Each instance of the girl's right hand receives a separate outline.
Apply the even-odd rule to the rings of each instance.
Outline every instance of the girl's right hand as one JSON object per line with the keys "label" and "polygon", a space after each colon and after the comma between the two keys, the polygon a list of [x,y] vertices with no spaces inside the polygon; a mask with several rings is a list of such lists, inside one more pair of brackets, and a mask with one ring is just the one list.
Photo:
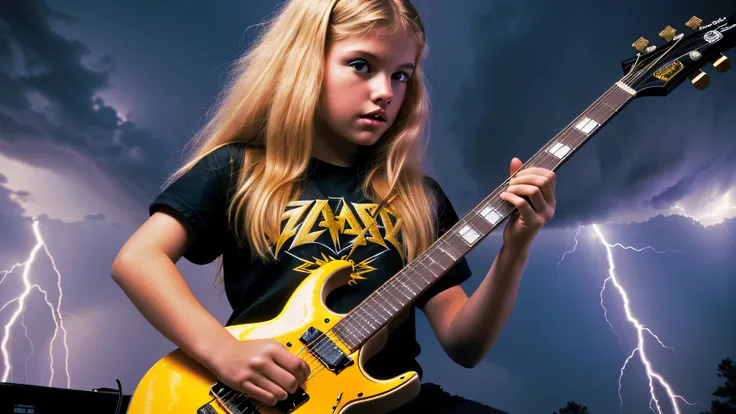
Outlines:
{"label": "girl's right hand", "polygon": [[211,362],[209,370],[221,381],[236,391],[240,391],[257,400],[271,406],[286,399],[288,395],[296,392],[297,387],[306,381],[311,370],[305,361],[289,352],[284,345],[272,339],[261,339],[241,341],[237,339],[233,341],[228,341],[227,345],[219,349]]}

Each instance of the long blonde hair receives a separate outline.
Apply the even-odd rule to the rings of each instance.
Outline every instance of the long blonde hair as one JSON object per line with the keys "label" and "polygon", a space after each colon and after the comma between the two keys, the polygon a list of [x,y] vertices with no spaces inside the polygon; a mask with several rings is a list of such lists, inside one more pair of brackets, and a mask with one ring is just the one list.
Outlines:
{"label": "long blonde hair", "polygon": [[169,180],[176,179],[209,153],[223,146],[238,142],[247,143],[235,193],[228,210],[229,221],[237,226],[239,238],[247,240],[254,255],[264,260],[273,259],[272,247],[279,236],[282,215],[288,202],[297,199],[303,190],[305,172],[311,157],[315,121],[319,116],[325,59],[332,42],[365,33],[373,28],[402,29],[415,36],[418,46],[414,73],[407,85],[406,97],[394,123],[372,148],[362,189],[365,196],[379,205],[387,205],[400,219],[405,259],[410,261],[427,249],[436,237],[435,199],[426,186],[421,164],[425,147],[423,137],[427,123],[429,102],[424,85],[421,62],[426,48],[425,31],[417,11],[408,0],[290,0],[282,8],[247,53],[237,60],[232,76],[210,120],[193,139],[195,149],[186,162]]}

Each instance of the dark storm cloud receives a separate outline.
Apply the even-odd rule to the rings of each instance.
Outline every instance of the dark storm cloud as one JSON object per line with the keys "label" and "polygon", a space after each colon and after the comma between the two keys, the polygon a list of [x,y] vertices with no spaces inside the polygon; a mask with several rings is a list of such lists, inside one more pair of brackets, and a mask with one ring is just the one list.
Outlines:
{"label": "dark storm cloud", "polygon": [[0,270],[22,260],[18,260],[30,244],[33,238],[30,221],[22,217],[25,211],[22,207],[16,200],[23,202],[30,196],[27,191],[11,191],[2,185],[7,183],[7,179],[4,175],[0,174],[0,252],[13,256],[18,255],[13,263],[9,263],[0,262]]}
{"label": "dark storm cloud", "polygon": [[68,24],[72,19],[49,8],[40,0],[6,3],[0,10],[0,151],[6,155],[32,165],[41,166],[62,172],[74,169],[73,160],[75,155],[92,160],[102,171],[136,196],[149,196],[156,188],[163,172],[161,161],[169,156],[165,145],[133,122],[120,119],[116,110],[96,95],[110,86],[109,77],[114,67],[112,59],[107,55],[90,64],[89,51],[81,42],[65,38],[52,28],[58,20]]}
{"label": "dark storm cloud", "polygon": [[[692,2],[671,2],[664,8],[658,3],[627,1],[620,5],[603,5],[599,2],[556,2],[554,6],[540,0],[515,1],[498,0],[474,21],[474,45],[477,55],[471,78],[462,87],[456,104],[452,129],[456,132],[467,169],[483,183],[483,192],[488,193],[504,179],[497,166],[506,166],[514,155],[526,160],[624,75],[619,63],[637,52],[629,45],[642,35],[655,45],[665,42],[656,35],[668,24],[688,34],[692,31],[683,25],[695,13],[705,21],[736,14],[736,7],[724,1],[702,2],[694,9]],[[558,171],[558,210],[552,225],[568,225],[614,218],[621,212],[665,211],[683,197],[696,195],[702,200],[736,185],[736,117],[736,104],[732,98],[736,89],[736,73],[721,74],[705,68],[713,80],[710,89],[696,92],[687,82],[667,98],[647,98],[635,100]]]}

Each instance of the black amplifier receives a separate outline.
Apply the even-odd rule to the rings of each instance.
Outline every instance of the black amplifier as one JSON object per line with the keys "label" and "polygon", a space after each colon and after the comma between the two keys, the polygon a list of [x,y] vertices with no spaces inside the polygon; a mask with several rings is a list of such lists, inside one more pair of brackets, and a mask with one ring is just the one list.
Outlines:
{"label": "black amplifier", "polygon": [[131,395],[119,395],[118,390],[105,388],[91,391],[20,384],[0,382],[0,414],[47,414],[65,412],[99,414],[125,414]]}

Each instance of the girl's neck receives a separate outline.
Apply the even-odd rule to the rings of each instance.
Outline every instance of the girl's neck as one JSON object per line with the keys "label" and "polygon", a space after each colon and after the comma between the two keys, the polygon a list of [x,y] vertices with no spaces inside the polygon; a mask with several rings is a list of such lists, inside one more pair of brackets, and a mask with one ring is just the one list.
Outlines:
{"label": "girl's neck", "polygon": [[312,156],[322,161],[335,165],[345,167],[349,167],[354,165],[356,161],[357,151],[357,145],[349,142],[343,138],[335,136],[331,134],[325,134],[324,131],[318,131],[314,138],[312,149]]}

